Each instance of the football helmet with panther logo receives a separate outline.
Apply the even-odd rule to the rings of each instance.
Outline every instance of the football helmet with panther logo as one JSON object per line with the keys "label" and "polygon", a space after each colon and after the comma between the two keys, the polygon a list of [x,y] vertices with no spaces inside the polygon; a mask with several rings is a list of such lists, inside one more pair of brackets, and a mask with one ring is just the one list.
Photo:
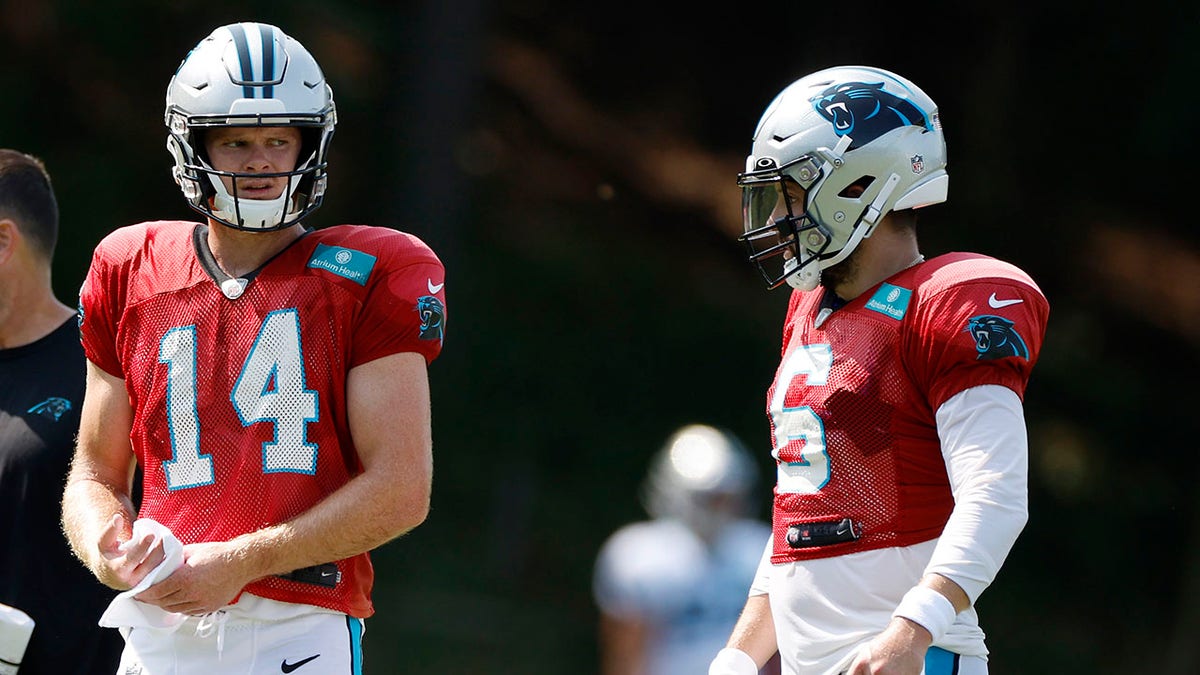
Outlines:
{"label": "football helmet with panther logo", "polygon": [[[327,186],[326,156],[337,119],[331,89],[315,59],[304,46],[275,26],[259,23],[235,23],[218,28],[187,53],[167,87],[165,121],[168,131],[167,147],[174,160],[173,176],[190,206],[211,219],[237,229],[260,232],[281,229],[298,222],[320,206]],[[216,127],[295,126],[301,130],[301,151],[295,170],[258,176],[287,177],[287,187],[277,199],[264,200],[237,197],[237,180],[250,174],[215,171],[206,156],[203,133]],[[232,195],[222,182],[222,176],[235,179]]]}
{"label": "football helmet with panther logo", "polygon": [[680,428],[672,434],[654,457],[642,490],[643,505],[652,517],[678,519],[701,537],[707,539],[714,535],[723,525],[739,517],[750,515],[750,495],[757,482],[757,467],[742,443],[729,432],[705,424],[691,424]]}
{"label": "football helmet with panther logo", "polygon": [[886,214],[894,210],[910,209],[946,201],[948,183],[945,142],[935,102],[912,82],[892,72],[867,66],[842,66],[822,70],[799,79],[780,92],[761,117],[753,138],[752,150],[737,181],[743,192],[743,243],[771,289],[785,282],[796,289],[811,290],[820,283],[820,271],[845,260]]}

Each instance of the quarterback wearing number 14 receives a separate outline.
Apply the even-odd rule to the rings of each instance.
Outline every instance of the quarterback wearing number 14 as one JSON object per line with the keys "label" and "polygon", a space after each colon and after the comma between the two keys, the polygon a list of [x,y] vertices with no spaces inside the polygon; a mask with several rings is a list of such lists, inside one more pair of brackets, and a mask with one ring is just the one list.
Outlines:
{"label": "quarterback wearing number 14", "polygon": [[[443,264],[420,239],[390,228],[351,225],[312,229],[301,222],[321,204],[327,181],[327,150],[337,120],[331,90],[315,60],[299,42],[272,25],[243,22],[218,28],[188,53],[167,88],[165,120],[174,176],[189,206],[205,216],[205,222],[157,221],[118,228],[98,245],[80,295],[81,335],[89,366],[78,448],[64,498],[64,526],[79,557],[110,587],[135,590],[136,612],[115,613],[110,623],[127,637],[120,673],[306,672],[348,674],[361,672],[363,620],[372,615],[373,569],[367,552],[419,525],[428,514],[432,469],[428,365],[441,352],[445,314]],[[144,476],[139,511],[133,512],[132,481],[135,459]]]}

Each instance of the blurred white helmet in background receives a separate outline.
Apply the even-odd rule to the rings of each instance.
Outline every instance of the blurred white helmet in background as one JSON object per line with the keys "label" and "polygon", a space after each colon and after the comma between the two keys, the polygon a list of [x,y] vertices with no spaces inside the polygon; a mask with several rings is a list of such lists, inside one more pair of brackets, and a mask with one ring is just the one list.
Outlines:
{"label": "blurred white helmet in background", "polygon": [[652,517],[678,519],[703,538],[708,539],[731,520],[752,515],[752,492],[757,483],[758,469],[748,452],[739,440],[730,433],[708,425],[694,424],[677,429],[654,456],[642,490],[643,505]]}

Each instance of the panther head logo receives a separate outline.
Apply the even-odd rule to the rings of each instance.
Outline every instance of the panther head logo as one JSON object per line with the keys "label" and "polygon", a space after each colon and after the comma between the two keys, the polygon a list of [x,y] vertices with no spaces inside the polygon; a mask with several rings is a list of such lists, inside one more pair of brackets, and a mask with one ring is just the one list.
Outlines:
{"label": "panther head logo", "polygon": [[63,415],[72,408],[71,402],[67,399],[59,397],[50,397],[44,401],[33,406],[26,411],[29,413],[36,414],[57,422]]}
{"label": "panther head logo", "polygon": [[1013,327],[1015,322],[995,315],[979,315],[969,319],[967,326],[964,330],[973,336],[978,359],[995,359],[1013,356],[1028,359],[1028,349],[1023,339]]}
{"label": "panther head logo", "polygon": [[443,340],[444,307],[441,301],[435,296],[427,295],[418,298],[416,308],[421,320],[419,331],[419,338],[423,340]]}
{"label": "panther head logo", "polygon": [[927,115],[913,103],[883,90],[883,83],[848,82],[832,86],[811,99],[815,110],[832,124],[835,132],[839,137],[850,136],[852,140],[849,149],[854,149],[867,144],[891,130],[906,126],[917,126],[932,131]]}

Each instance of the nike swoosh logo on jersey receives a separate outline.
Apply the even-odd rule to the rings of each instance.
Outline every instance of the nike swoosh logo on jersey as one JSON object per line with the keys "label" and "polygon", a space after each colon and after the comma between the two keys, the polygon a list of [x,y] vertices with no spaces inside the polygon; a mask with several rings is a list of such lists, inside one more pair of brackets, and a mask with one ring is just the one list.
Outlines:
{"label": "nike swoosh logo on jersey", "polygon": [[1016,304],[1022,303],[1024,299],[1018,298],[1001,300],[997,299],[996,294],[992,293],[988,299],[988,303],[990,307],[997,309]]}
{"label": "nike swoosh logo on jersey", "polygon": [[436,294],[444,287],[444,283],[438,284],[433,284],[432,279],[428,279],[428,289],[431,294]]}
{"label": "nike swoosh logo on jersey", "polygon": [[311,656],[293,663],[289,664],[286,659],[282,662],[280,668],[283,673],[290,673],[310,662],[319,657],[320,653],[315,655]]}

